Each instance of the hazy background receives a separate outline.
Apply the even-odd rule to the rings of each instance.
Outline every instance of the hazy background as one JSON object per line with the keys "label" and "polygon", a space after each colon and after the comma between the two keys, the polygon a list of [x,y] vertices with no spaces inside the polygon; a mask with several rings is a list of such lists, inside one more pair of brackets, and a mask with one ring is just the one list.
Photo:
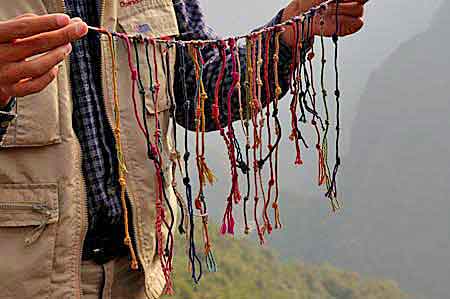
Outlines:
{"label": "hazy background", "polygon": [[[341,40],[340,59],[342,98],[342,124],[343,166],[339,182],[344,208],[338,215],[329,216],[329,204],[313,182],[316,175],[316,159],[314,151],[305,158],[307,165],[301,168],[293,167],[294,153],[292,145],[285,140],[281,145],[282,213],[285,230],[274,235],[269,246],[280,252],[284,259],[299,258],[307,263],[330,263],[345,270],[358,272],[366,275],[395,280],[412,298],[429,299],[450,299],[450,200],[450,142],[447,137],[450,126],[449,69],[450,2],[435,0],[372,0],[367,6],[365,27],[359,34]],[[209,24],[223,35],[246,32],[270,20],[288,1],[234,0],[220,1],[202,0]],[[215,187],[207,190],[208,202],[217,224],[222,213],[229,184],[226,173],[228,165],[222,140],[214,133],[208,135],[208,162],[221,179]],[[288,99],[282,102],[283,118],[288,119]],[[333,76],[330,72],[328,86],[331,91]],[[329,56],[332,48],[328,44]]]}

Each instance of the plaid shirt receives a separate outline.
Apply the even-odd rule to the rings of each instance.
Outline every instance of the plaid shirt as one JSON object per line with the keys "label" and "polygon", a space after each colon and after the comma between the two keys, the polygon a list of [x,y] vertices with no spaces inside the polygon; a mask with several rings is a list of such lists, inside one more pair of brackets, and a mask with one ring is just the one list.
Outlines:
{"label": "plaid shirt", "polygon": [[[83,173],[85,178],[88,198],[89,224],[89,229],[87,238],[100,235],[106,231],[111,232],[111,224],[116,224],[119,230],[122,212],[120,201],[120,195],[114,138],[106,116],[100,80],[100,49],[96,33],[90,32],[86,38],[74,43],[71,57],[71,79],[74,108],[73,115],[73,127],[80,142],[83,154]],[[185,40],[198,39],[213,39],[218,37],[211,28],[207,26],[198,0],[173,0],[180,33],[179,39]],[[212,99],[216,81],[220,71],[221,59],[218,49],[208,46],[201,50],[203,58],[205,62],[203,76],[205,86],[209,93],[209,98]],[[80,0],[65,0],[67,13],[72,17],[80,17],[88,23],[95,26],[99,25],[98,1]],[[281,41],[279,74],[281,86],[285,93],[288,89],[290,56],[290,48]],[[193,99],[195,90],[195,70],[191,58],[185,56],[186,66],[187,99]],[[174,83],[175,99],[178,107],[183,107],[185,97],[183,88],[177,78],[180,74],[176,72]],[[205,106],[207,118],[207,130],[215,130],[215,124],[211,117],[211,100]],[[225,124],[227,117],[226,101],[221,100],[221,121]],[[241,68],[245,70],[245,47],[239,46]],[[233,97],[233,120],[239,119],[239,115],[237,99]],[[176,120],[181,125],[185,124],[183,109],[177,109]],[[0,124],[5,123],[11,119],[11,113],[5,112],[0,112]],[[231,76],[226,76],[221,89],[226,92],[232,84]],[[227,55],[227,72],[231,72],[231,56],[228,50]],[[281,16],[282,10],[267,26],[279,23]],[[194,105],[191,105],[192,109],[189,114],[190,119],[194,119]],[[263,90],[262,102],[267,102]],[[0,129],[0,138],[4,135],[4,130]],[[176,69],[179,69],[179,55],[178,57]]]}

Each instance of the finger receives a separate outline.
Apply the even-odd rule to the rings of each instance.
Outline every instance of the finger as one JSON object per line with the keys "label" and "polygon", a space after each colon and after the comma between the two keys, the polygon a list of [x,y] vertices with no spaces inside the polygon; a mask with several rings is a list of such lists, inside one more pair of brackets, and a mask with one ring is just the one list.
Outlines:
{"label": "finger", "polygon": [[53,49],[72,42],[83,37],[88,31],[87,25],[83,22],[75,22],[61,29],[50,32],[44,33],[25,39],[18,41],[11,46],[10,44],[0,44],[0,61],[14,62],[21,61],[29,57],[47,52]]}
{"label": "finger", "polygon": [[[339,15],[354,17],[358,18],[363,16],[364,12],[364,6],[358,2],[352,1],[353,2],[343,3],[339,4],[338,11],[337,11]],[[330,4],[327,10],[326,11],[326,15],[335,15],[336,13],[336,4]]]}
{"label": "finger", "polygon": [[[357,32],[363,27],[364,23],[362,18],[358,18],[346,16],[339,16],[338,25],[338,30],[337,34],[340,36],[346,36]],[[320,25],[320,21],[318,18],[314,20],[314,33],[317,35],[321,35],[323,32],[323,36],[330,37],[336,33],[336,16],[330,16],[326,18],[325,17],[323,26]]]}
{"label": "finger", "polygon": [[29,17],[37,17],[38,15],[31,13],[28,13],[18,16],[15,18],[16,20]]}
{"label": "finger", "polygon": [[80,18],[78,17],[73,18],[71,19],[71,23],[74,23],[80,22],[84,21]]}
{"label": "finger", "polygon": [[5,92],[11,96],[22,97],[36,93],[37,93],[45,89],[56,77],[58,71],[58,67],[55,67],[40,77],[32,79],[17,83],[7,88],[3,88],[4,92]]}
{"label": "finger", "polygon": [[35,16],[31,16],[21,17],[8,21],[0,22],[0,43],[4,43],[13,41],[20,38],[24,38],[28,37],[45,32],[56,30],[65,26],[69,24],[70,19],[67,15],[61,14],[51,14],[53,15]]}
{"label": "finger", "polygon": [[[362,19],[363,18],[357,18],[346,16],[341,16],[340,15],[338,25],[339,23],[338,34],[340,36],[347,36],[353,34],[357,32],[363,27],[364,23]],[[331,20],[331,24],[335,24],[336,17],[332,17]]]}
{"label": "finger", "polygon": [[349,26],[342,26],[339,31],[339,35],[342,36],[347,36],[355,33],[359,31],[363,27],[364,23],[363,19],[361,18],[350,18],[348,22]]}
{"label": "finger", "polygon": [[8,64],[4,67],[0,67],[0,85],[13,84],[20,81],[24,79],[40,77],[49,71],[54,67],[64,60],[69,54],[72,49],[71,43],[67,45],[57,48],[37,58],[28,61],[24,60],[20,62],[12,63]]}

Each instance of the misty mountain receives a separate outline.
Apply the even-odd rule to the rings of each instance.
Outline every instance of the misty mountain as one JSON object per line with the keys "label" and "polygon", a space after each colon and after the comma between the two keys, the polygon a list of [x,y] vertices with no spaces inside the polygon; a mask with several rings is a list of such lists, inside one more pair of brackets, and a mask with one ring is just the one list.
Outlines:
{"label": "misty mountain", "polygon": [[446,136],[450,127],[450,98],[448,93],[450,60],[448,56],[450,43],[447,39],[450,33],[450,2],[445,2],[439,10],[430,29],[400,46],[371,77],[365,93],[362,98],[353,129],[350,151],[346,160],[348,164],[343,175],[348,212],[339,229],[338,237],[352,239],[351,243],[342,243],[335,251],[337,264],[365,272],[375,273],[396,279],[404,287],[413,293],[423,294],[424,298],[443,299],[449,298],[450,256],[450,222],[449,218],[450,204],[449,198],[450,190],[450,141]]}
{"label": "misty mountain", "polygon": [[[448,299],[450,292],[450,222],[449,218],[450,204],[450,142],[447,137],[450,126],[449,76],[450,60],[448,56],[450,43],[447,39],[450,33],[450,2],[445,2],[438,11],[429,29],[401,45],[370,77],[366,90],[362,96],[353,126],[350,150],[345,156],[341,182],[344,205],[342,215],[325,219],[311,207],[312,198],[293,205],[295,201],[285,202],[288,241],[285,236],[277,236],[273,245],[288,255],[299,255],[310,261],[317,262],[327,260],[340,267],[374,275],[378,275],[399,281],[401,287],[417,298],[436,299]],[[312,215],[302,216],[306,211],[312,211]],[[297,231],[298,239],[292,236]],[[289,196],[296,196],[292,191]]]}

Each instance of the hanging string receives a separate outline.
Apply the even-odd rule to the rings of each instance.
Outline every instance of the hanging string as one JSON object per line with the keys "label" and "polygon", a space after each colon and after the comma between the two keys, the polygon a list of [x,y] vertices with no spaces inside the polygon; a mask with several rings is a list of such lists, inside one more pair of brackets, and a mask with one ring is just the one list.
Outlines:
{"label": "hanging string", "polygon": [[328,135],[330,123],[329,116],[329,112],[327,98],[327,91],[325,87],[325,70],[326,60],[325,55],[324,32],[324,26],[325,22],[322,14],[320,14],[320,30],[321,52],[321,76],[320,74],[321,80],[321,89],[322,93],[323,105],[325,113],[325,122],[324,131],[322,139],[322,151],[323,159],[325,166],[324,171],[325,169],[325,182],[326,188],[328,191],[331,185],[330,182],[330,169],[328,163]]}
{"label": "hanging string", "polygon": [[271,151],[275,148],[275,171],[274,175],[275,183],[275,197],[272,206],[274,210],[275,220],[275,229],[281,229],[282,226],[280,218],[279,201],[279,188],[278,173],[279,151],[279,143],[281,139],[282,133],[281,125],[278,116],[278,104],[282,91],[280,86],[279,77],[279,73],[278,68],[279,62],[280,40],[280,35],[284,30],[281,26],[275,34],[275,40],[274,38],[275,48],[273,58],[275,88],[274,105],[274,110],[272,115],[275,121],[275,132],[277,139]]}
{"label": "hanging string", "polygon": [[187,211],[187,207],[183,198],[177,187],[176,173],[177,165],[181,175],[183,178],[183,170],[181,164],[181,155],[178,150],[177,133],[177,129],[175,113],[177,109],[176,102],[175,103],[172,87],[171,71],[170,67],[171,65],[169,49],[174,45],[167,45],[167,48],[165,52],[166,70],[167,83],[166,86],[170,101],[170,113],[172,121],[173,143],[174,141],[173,149],[170,156],[170,159],[172,163],[172,180],[171,184],[180,209],[181,216],[180,223],[178,229],[180,234],[185,234],[188,226],[188,218],[186,217]]}
{"label": "hanging string", "polygon": [[187,97],[186,76],[186,65],[185,60],[186,52],[185,45],[183,44],[179,46],[180,67],[179,69],[183,94],[184,102],[185,123],[184,125],[185,129],[184,140],[184,150],[185,152],[183,157],[185,172],[185,176],[183,179],[183,183],[185,186],[189,217],[189,250],[188,254],[193,281],[197,284],[200,280],[202,276],[202,264],[196,252],[195,239],[195,227],[193,207],[192,190],[189,173],[189,162],[190,154],[188,144],[188,132],[190,115],[189,114],[191,102]]}
{"label": "hanging string", "polygon": [[[315,14],[311,14],[307,19],[307,26],[306,35],[303,42],[310,51],[306,56],[306,50],[302,55],[302,65],[305,82],[305,92],[308,96],[313,107],[306,109],[313,115],[311,123],[315,130],[317,139],[316,140],[316,147],[318,158],[317,157],[318,165],[318,176],[317,180],[319,186],[323,185],[328,180],[324,156],[321,145],[321,135],[318,122],[319,120],[322,130],[325,130],[322,120],[316,108],[316,100],[317,94],[314,82],[314,77],[312,61],[315,57],[314,44],[309,42],[311,34],[311,29],[314,19]],[[307,107],[306,95],[304,95],[304,99],[305,107]],[[306,60],[308,63],[308,67],[306,65]],[[309,74],[308,72],[308,68],[309,66]]]}
{"label": "hanging string", "polygon": [[[240,123],[245,137],[248,133],[246,130],[246,126],[244,118],[244,108],[242,104],[242,100],[241,81],[242,77],[241,72],[241,67],[240,56],[238,47],[234,47],[234,53],[231,55],[235,55],[236,67],[236,76],[237,76],[236,80],[235,91],[236,91],[239,105],[239,109]],[[238,140],[236,136],[234,136],[234,141],[236,150],[236,154],[237,166],[248,179],[249,182],[249,175],[250,167],[249,169],[248,159],[244,160]]]}
{"label": "hanging string", "polygon": [[[197,165],[199,176],[200,185],[199,188],[199,192],[195,200],[195,206],[201,215],[203,227],[204,251],[207,263],[207,267],[210,272],[215,272],[216,268],[214,256],[212,251],[212,247],[209,235],[208,226],[208,216],[204,193],[203,189],[209,176],[213,176],[212,173],[206,165],[205,160],[205,128],[206,124],[205,113],[205,102],[207,99],[207,93],[206,93],[202,78],[204,61],[203,61],[199,47],[193,45],[190,49],[195,68],[196,80],[197,81],[196,90],[197,107],[196,114],[196,143]],[[201,131],[201,144],[199,143],[200,129]],[[203,172],[208,172],[211,174],[206,174]],[[212,179],[209,183],[213,183]]]}
{"label": "hanging string", "polygon": [[302,165],[303,161],[301,155],[300,142],[299,142],[302,138],[301,133],[298,127],[297,111],[297,107],[299,90],[299,83],[300,79],[297,72],[299,55],[298,51],[299,39],[300,32],[299,31],[298,20],[291,24],[294,36],[295,45],[292,49],[292,61],[290,67],[290,91],[292,98],[290,106],[291,118],[291,126],[292,130],[289,138],[295,145],[296,150],[296,154],[295,165]]}
{"label": "hanging string", "polygon": [[250,105],[251,111],[251,116],[253,128],[253,143],[252,147],[253,151],[254,187],[255,190],[254,195],[254,202],[253,215],[259,239],[261,244],[265,243],[263,231],[259,224],[257,213],[258,209],[259,197],[259,191],[258,182],[259,168],[257,155],[260,144],[260,140],[258,132],[258,112],[260,111],[261,107],[257,92],[257,61],[256,50],[257,46],[256,43],[257,35],[253,35],[251,39],[251,61],[249,69],[250,83],[251,92],[252,92]]}
{"label": "hanging string", "polygon": [[[233,215],[233,201],[236,205],[240,202],[241,198],[239,187],[237,167],[237,160],[236,156],[235,145],[239,146],[235,137],[232,122],[232,104],[231,99],[236,89],[236,86],[240,79],[237,70],[237,64],[235,52],[236,42],[233,38],[227,41],[231,55],[232,67],[231,76],[232,82],[229,90],[227,94],[227,130],[226,135],[228,142],[228,152],[231,169],[231,179],[232,181],[230,194],[228,195],[226,208],[221,229],[222,234],[226,233],[233,235],[234,231],[235,221]],[[225,41],[221,43],[221,49],[220,49],[222,60],[222,65],[221,74],[224,74],[226,62],[226,55],[225,51],[226,45]],[[224,78],[218,78],[222,80]]]}
{"label": "hanging string", "polygon": [[[269,151],[266,157],[269,157],[270,175],[268,183],[268,188],[266,200],[265,199],[263,213],[265,221],[265,229],[270,235],[272,231],[272,226],[269,218],[268,209],[271,201],[271,197],[272,189],[275,183],[274,171],[273,160],[273,150],[274,144],[272,144],[272,135],[270,123],[271,112],[270,108],[271,96],[269,76],[270,49],[270,44],[272,36],[270,31],[268,31],[265,36],[264,59],[264,83],[266,99],[266,126],[268,139],[268,143],[267,147]],[[260,161],[259,169],[262,169],[262,165],[261,161],[265,161],[262,158]]]}
{"label": "hanging string", "polygon": [[335,51],[334,60],[335,79],[335,83],[336,89],[335,88],[336,111],[336,131],[335,154],[335,163],[332,176],[331,185],[326,194],[326,196],[330,199],[332,207],[333,212],[335,212],[340,208],[340,204],[337,198],[337,174],[341,163],[341,159],[339,153],[340,127],[340,102],[339,102],[341,95],[339,88],[338,56],[338,50],[339,16],[339,5],[340,1],[336,0],[336,9],[335,13],[336,23],[335,33],[333,34],[332,39],[334,46]]}
{"label": "hanging string", "polygon": [[[236,159],[234,151],[234,144],[232,139],[230,139],[235,137],[230,133],[230,128],[229,126],[227,134],[223,128],[222,128],[220,120],[220,109],[219,98],[223,80],[225,76],[226,64],[226,41],[220,41],[215,45],[219,50],[221,61],[221,68],[216,82],[214,94],[214,103],[212,107],[212,116],[227,148],[228,156],[230,162],[230,166],[232,182],[231,191],[227,198],[227,204],[223,218],[222,225],[220,230],[221,234],[234,234],[234,225],[235,223],[233,215],[233,196],[238,194],[239,190],[237,185],[237,180]],[[228,123],[230,120],[230,109],[228,109]],[[235,201],[239,200],[239,197],[235,197]],[[230,108],[230,106],[227,102],[227,107]]]}
{"label": "hanging string", "polygon": [[[310,12],[302,22],[302,36],[300,56],[300,61],[299,74],[303,73],[302,80],[300,80],[300,97],[299,99],[303,105],[305,110],[312,115],[312,123],[314,127],[317,120],[321,123],[323,128],[322,120],[315,107],[315,100],[312,93],[310,76],[309,76],[307,64],[307,60],[313,58],[314,53],[309,50],[312,50],[311,35],[311,25],[313,21],[314,14]],[[307,96],[313,105],[312,107],[308,105]],[[303,83],[305,84],[303,90]]]}
{"label": "hanging string", "polygon": [[269,220],[265,216],[265,211],[264,207],[267,201],[263,182],[262,169],[259,165],[259,161],[263,160],[263,131],[265,124],[265,120],[263,107],[262,100],[262,95],[263,81],[261,75],[262,71],[261,70],[264,62],[262,57],[263,51],[263,46],[262,42],[263,36],[263,32],[257,36],[257,72],[256,76],[257,92],[257,98],[259,102],[259,130],[258,134],[259,142],[258,146],[259,152],[259,160],[257,161],[258,165],[258,180],[260,189],[262,196],[263,205],[263,209],[261,209],[262,217],[264,224],[261,228],[261,233],[264,234],[270,226]]}
{"label": "hanging string", "polygon": [[230,155],[232,159],[232,188],[231,192],[233,197],[233,199],[236,204],[240,202],[241,198],[239,187],[237,166],[237,162],[235,149],[236,139],[234,132],[232,114],[232,97],[236,90],[236,86],[239,82],[240,78],[237,69],[237,62],[236,55],[233,54],[236,50],[236,39],[230,38],[228,42],[229,49],[231,53],[232,67],[232,71],[231,75],[232,79],[232,83],[227,95],[227,119],[228,129],[227,134],[230,141]]}
{"label": "hanging string", "polygon": [[[197,101],[196,118],[196,138],[197,156],[197,160],[201,189],[203,192],[203,187],[206,183],[213,184],[216,180],[214,173],[210,169],[206,164],[205,155],[205,128],[206,124],[205,115],[205,102],[208,98],[203,82],[202,78],[203,70],[203,65],[204,63],[199,48],[194,45],[191,49],[191,53],[194,64],[196,68],[197,89],[197,93],[196,97]],[[201,145],[199,142],[199,138],[201,138]]]}
{"label": "hanging string", "polygon": [[[297,55],[298,55],[296,63],[296,70],[295,68],[296,74],[297,82],[299,89],[298,100],[299,108],[300,106],[301,115],[299,118],[299,122],[303,123],[307,123],[306,112],[309,111],[306,106],[308,104],[304,100],[304,95],[302,81],[303,80],[302,75],[302,70],[304,58],[307,48],[305,45],[305,20],[307,17],[305,14],[305,18],[296,21],[296,26],[299,37],[299,42],[297,45],[298,49],[297,50]],[[306,111],[305,110],[306,107]]]}
{"label": "hanging string", "polygon": [[246,141],[245,151],[246,153],[246,162],[248,170],[246,174],[247,187],[247,191],[244,197],[243,211],[244,217],[244,232],[246,235],[249,234],[250,230],[248,219],[247,207],[250,196],[251,189],[249,159],[251,146],[250,143],[250,136],[249,127],[251,118],[252,110],[252,80],[251,82],[252,74],[252,42],[251,38],[246,38],[246,60],[247,70],[245,74],[245,79],[246,101],[247,106],[244,124],[244,133]]}
{"label": "hanging string", "polygon": [[[158,45],[162,63],[162,67],[165,78],[167,95],[169,96],[170,104],[169,113],[172,114],[172,107],[174,100],[173,100],[170,70],[170,59],[169,52],[173,45],[171,44],[165,46],[163,50],[162,45]],[[169,258],[171,272],[172,271],[173,255],[174,239],[173,228],[175,224],[175,216],[165,188],[163,188],[163,193],[165,201],[169,209],[171,220],[169,227],[169,238],[167,238],[166,243],[165,253]],[[175,141],[175,153],[173,151],[169,156],[169,160],[171,161],[172,165],[173,174],[172,179],[172,188],[175,194],[177,202],[183,198],[178,199],[181,196],[173,186],[175,184],[176,188],[176,180],[174,175],[176,167],[176,159],[172,158],[176,153],[176,135],[175,135],[173,140]],[[165,178],[163,172],[161,172],[163,186],[166,186]],[[173,126],[175,127],[173,133],[176,134],[176,125],[175,119],[173,119]],[[180,231],[180,226],[184,223],[180,221],[179,229]],[[180,161],[178,157],[178,161],[181,169]],[[158,62],[154,61],[155,65]],[[157,78],[157,82],[159,86],[159,83]],[[162,143],[160,143],[160,144],[162,148]]]}
{"label": "hanging string", "polygon": [[120,108],[118,92],[117,73],[116,53],[115,50],[113,37],[111,33],[104,31],[108,38],[109,52],[110,50],[111,58],[112,77],[113,89],[114,115],[115,123],[114,132],[116,144],[116,148],[118,163],[119,182],[121,187],[121,203],[123,211],[124,227],[125,234],[124,243],[128,248],[130,253],[131,259],[130,267],[134,270],[138,270],[138,261],[132,243],[129,231],[128,212],[126,201],[127,183],[127,170],[124,157],[121,136],[121,131]]}

